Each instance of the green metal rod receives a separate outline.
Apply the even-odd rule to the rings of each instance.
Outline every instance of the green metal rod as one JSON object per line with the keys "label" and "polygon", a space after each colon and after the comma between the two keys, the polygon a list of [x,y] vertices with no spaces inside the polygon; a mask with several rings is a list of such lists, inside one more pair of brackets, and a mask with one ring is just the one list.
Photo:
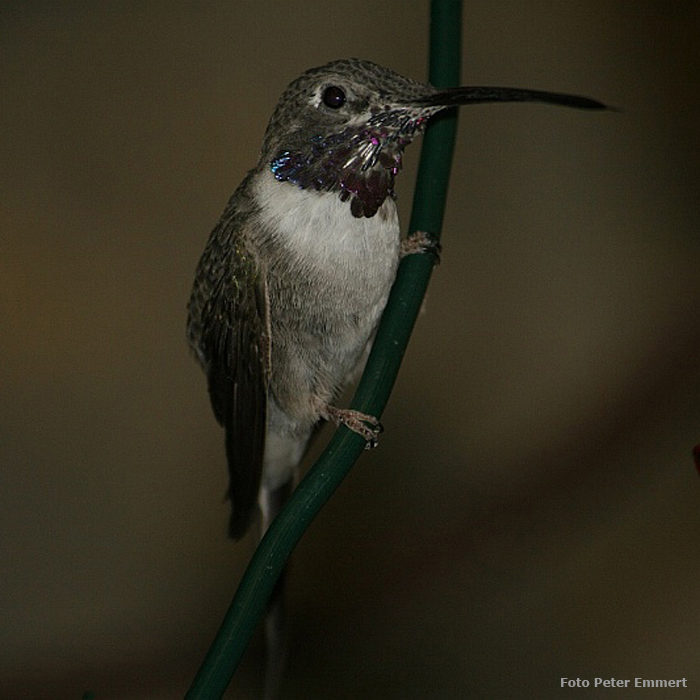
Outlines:
{"label": "green metal rod", "polygon": [[[365,447],[365,440],[342,426],[337,431],[322,454],[293,493],[279,516],[273,521],[250,561],[214,641],[186,696],[187,700],[212,700],[223,695],[259,621],[274,587],[290,555],[313,519],[342,482]],[[380,417],[391,392],[430,278],[435,259],[432,254],[407,256],[402,261],[366,367],[351,406],[365,413]],[[409,232],[426,231],[438,240],[441,230],[456,130],[456,110],[451,110],[429,124],[424,136]],[[430,46],[430,82],[438,88],[459,85],[461,30],[461,0],[432,0],[431,5]]]}

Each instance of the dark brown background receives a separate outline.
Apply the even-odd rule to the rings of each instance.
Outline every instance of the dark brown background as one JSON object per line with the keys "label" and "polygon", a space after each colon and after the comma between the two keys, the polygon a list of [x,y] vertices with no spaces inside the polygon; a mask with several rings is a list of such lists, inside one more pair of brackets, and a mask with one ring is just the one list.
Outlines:
{"label": "dark brown background", "polygon": [[[381,448],[364,457],[295,552],[290,588],[293,647],[285,698],[515,698],[598,697],[598,691],[559,691],[560,677],[687,678],[691,689],[653,697],[690,697],[699,695],[700,482],[689,454],[700,435],[699,68],[700,11],[696,2],[512,0],[465,4],[464,81],[587,93],[621,108],[621,113],[594,114],[529,105],[479,106],[463,111],[444,234],[444,253],[389,408]],[[0,4],[0,574],[0,697],[74,699],[90,688],[100,699],[181,697],[210,643],[253,545],[227,542],[223,438],[211,415],[204,380],[184,340],[185,306],[197,257],[229,194],[256,159],[265,124],[283,87],[302,70],[334,58],[359,55],[420,79],[426,75],[427,3],[287,2],[7,2]],[[255,697],[261,640],[256,639],[236,678],[231,698]],[[411,149],[398,189],[406,223],[418,148]]]}

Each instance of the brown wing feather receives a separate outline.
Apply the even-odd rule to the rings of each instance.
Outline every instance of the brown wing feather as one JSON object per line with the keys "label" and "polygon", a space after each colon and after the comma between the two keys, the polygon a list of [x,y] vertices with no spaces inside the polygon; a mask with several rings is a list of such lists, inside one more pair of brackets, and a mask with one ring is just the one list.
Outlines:
{"label": "brown wing feather", "polygon": [[267,389],[269,376],[269,314],[266,285],[252,255],[246,250],[240,235],[247,218],[237,209],[235,194],[224,215],[212,233],[199,265],[189,306],[189,339],[207,374],[211,404],[217,420],[225,429],[227,459],[230,479],[228,493],[231,503],[230,536],[238,540],[248,529],[255,513],[261,478],[266,426]]}

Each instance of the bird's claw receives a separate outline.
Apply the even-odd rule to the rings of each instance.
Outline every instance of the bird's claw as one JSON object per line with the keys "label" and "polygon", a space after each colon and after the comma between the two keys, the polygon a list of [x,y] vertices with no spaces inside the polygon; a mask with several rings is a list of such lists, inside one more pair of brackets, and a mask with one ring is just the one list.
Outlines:
{"label": "bird's claw", "polygon": [[325,411],[327,419],[331,420],[338,425],[344,425],[351,430],[359,435],[366,440],[366,449],[372,449],[378,445],[378,441],[377,436],[383,432],[384,428],[377,418],[353,409],[341,409],[331,406],[327,406]]}
{"label": "bird's claw", "polygon": [[415,231],[407,236],[401,243],[401,257],[414,254],[422,254],[431,253],[435,256],[436,264],[439,264],[442,247],[438,239],[431,233],[424,231]]}

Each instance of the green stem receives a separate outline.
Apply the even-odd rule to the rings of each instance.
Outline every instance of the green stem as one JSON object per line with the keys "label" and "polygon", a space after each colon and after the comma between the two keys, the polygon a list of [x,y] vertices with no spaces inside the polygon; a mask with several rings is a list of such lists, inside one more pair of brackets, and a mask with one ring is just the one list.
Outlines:
{"label": "green stem", "polygon": [[[186,696],[188,700],[220,698],[225,691],[259,621],[274,587],[292,551],[314,518],[341,483],[363,451],[365,440],[342,426],[336,432],[325,450],[292,494],[285,507],[269,528],[250,561],[215,639]],[[432,254],[406,256],[402,261],[365,370],[351,406],[367,414],[380,416],[388,400],[429,281],[435,260]],[[409,232],[426,231],[438,240],[441,230],[456,130],[456,111],[452,110],[430,122],[424,136]],[[430,49],[430,82],[437,87],[459,85],[461,23],[461,2],[454,0],[433,0],[431,4]]]}

